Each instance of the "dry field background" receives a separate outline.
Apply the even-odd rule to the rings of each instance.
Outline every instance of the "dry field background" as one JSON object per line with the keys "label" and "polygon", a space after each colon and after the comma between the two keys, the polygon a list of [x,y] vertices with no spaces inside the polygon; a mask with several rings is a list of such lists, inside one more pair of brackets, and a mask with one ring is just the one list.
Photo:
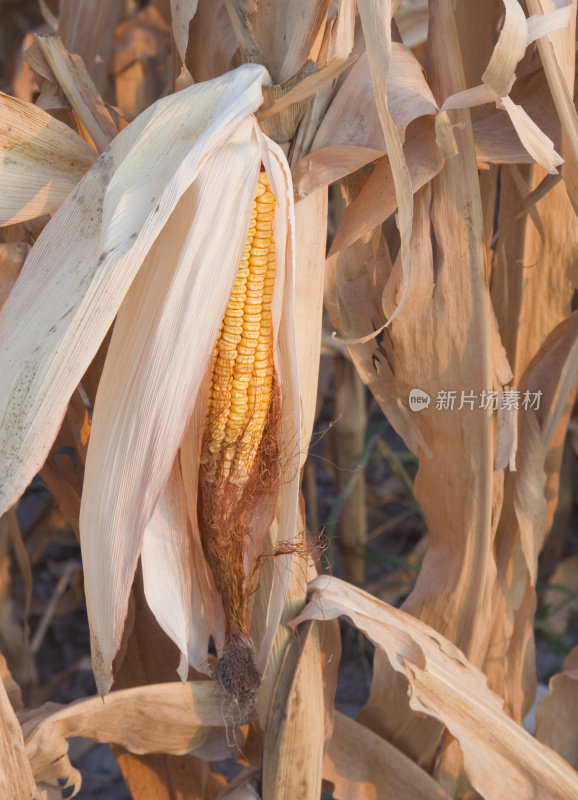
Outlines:
{"label": "dry field background", "polygon": [[[578,797],[578,423],[578,119],[574,105],[577,0],[429,0],[45,0],[4,2],[0,22],[0,743],[0,798],[50,798],[391,800]],[[271,297],[243,311],[237,334],[227,321],[266,260]],[[246,271],[239,269],[259,175],[271,182]],[[242,361],[253,329],[268,378]],[[250,410],[238,433],[230,432],[243,402]]]}

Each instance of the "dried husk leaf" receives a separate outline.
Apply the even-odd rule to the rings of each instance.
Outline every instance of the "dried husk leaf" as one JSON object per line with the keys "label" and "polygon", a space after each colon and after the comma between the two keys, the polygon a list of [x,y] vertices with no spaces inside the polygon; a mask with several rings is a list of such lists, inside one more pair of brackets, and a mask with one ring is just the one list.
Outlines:
{"label": "dried husk leaf", "polygon": [[[258,697],[258,707],[265,731],[263,765],[263,798],[302,797],[318,798],[320,790],[324,716],[324,703],[318,630],[310,631],[305,645],[298,646],[286,624],[305,604],[308,565],[306,561],[307,547],[304,540],[303,518],[300,514],[296,524],[295,541],[296,553],[293,557],[286,600]],[[296,251],[295,256],[295,342],[301,413],[299,453],[300,465],[304,463],[314,419],[321,333],[323,290],[323,269],[327,220],[327,192],[322,188],[295,206]],[[254,621],[262,627],[265,610],[260,595],[279,573],[278,557],[267,561],[263,569],[254,612]],[[294,767],[296,758],[303,766],[298,771]],[[275,541],[275,526],[269,536]],[[277,532],[277,540],[284,538]]]}
{"label": "dried husk leaf", "polygon": [[535,740],[521,727],[503,713],[500,698],[488,689],[483,674],[470,664],[456,647],[426,624],[400,610],[389,607],[362,591],[335,578],[322,576],[309,585],[314,594],[304,612],[295,621],[296,625],[308,619],[330,619],[343,615],[370,638],[396,671],[405,677],[410,685],[410,704],[412,709],[440,719],[458,740],[463,751],[466,770],[474,788],[489,800],[503,798],[503,785],[508,785],[516,797],[532,800],[537,797],[562,798],[569,800],[578,792],[578,774],[554,752]]}
{"label": "dried husk leaf", "polygon": [[[168,478],[214,346],[242,252],[260,161],[259,146],[253,132],[253,123],[248,119],[229,140],[228,146],[216,151],[201,167],[191,188],[186,191],[150,250],[118,313],[100,384],[93,419],[80,519],[88,610],[91,621],[93,659],[102,692],[121,636],[129,592],[145,532],[161,491]],[[219,282],[214,281],[218,264]]]}
{"label": "dried husk leaf", "polygon": [[49,213],[55,212],[93,163],[97,154],[78,134],[36,106],[0,93],[0,115],[2,119],[0,130],[0,225],[16,224]]}
{"label": "dried husk leaf", "polygon": [[320,633],[318,624],[308,623],[286,647],[264,733],[263,753],[262,794],[263,800],[293,800],[296,796],[306,800],[318,800],[320,794],[324,736],[323,691],[320,652]]}
{"label": "dried husk leaf", "polygon": [[186,680],[190,663],[198,670],[206,671],[209,636],[209,629],[204,611],[202,589],[196,575],[194,563],[194,555],[198,561],[200,554],[192,551],[188,522],[187,501],[178,458],[176,458],[168,480],[163,489],[150,521],[145,529],[142,544],[141,556],[144,590],[147,602],[158,623],[186,657],[181,662],[180,674],[182,679]]}
{"label": "dried husk leaf", "polygon": [[565,660],[562,672],[555,675],[549,681],[549,694],[539,702],[536,712],[536,738],[559,753],[574,769],[578,769],[578,730],[576,724],[578,713],[578,648],[574,648]]}
{"label": "dried husk leaf", "polygon": [[2,756],[2,768],[0,772],[0,796],[7,798],[22,798],[28,800],[45,800],[46,794],[37,788],[31,767],[25,750],[23,737],[21,729],[11,704],[3,681],[0,679],[0,752]]}
{"label": "dried husk leaf", "polygon": [[[267,580],[261,581],[255,597],[260,596],[259,604],[265,601],[267,610],[257,623],[261,631],[257,632],[259,669],[264,674],[285,607],[285,602],[293,569],[300,570],[300,565],[292,566],[291,544],[303,527],[297,523],[300,473],[301,395],[299,366],[297,359],[295,321],[296,253],[296,227],[293,200],[293,188],[290,170],[281,149],[268,139],[267,146],[262,152],[263,163],[277,201],[277,212],[275,218],[275,240],[282,245],[277,252],[277,270],[284,280],[276,282],[272,306],[274,325],[274,360],[282,387],[283,405],[278,436],[284,474],[276,500],[274,523],[268,535],[269,548],[265,545],[265,552],[275,552],[278,545],[289,545],[289,552],[270,559],[273,574],[269,590]],[[261,616],[258,612],[252,618],[253,623]],[[302,599],[305,593],[300,589]]]}
{"label": "dried husk leaf", "polygon": [[[0,496],[0,507],[7,508],[15,502],[44,461],[57,432],[70,396],[96,353],[148,251],[196,173],[199,161],[207,149],[224,142],[237,123],[261,103],[261,68],[251,65],[218,80],[216,84],[201,84],[156,103],[116,137],[110,151],[101,156],[39,237],[3,310],[0,323],[1,337],[0,367],[7,391],[0,398],[0,451],[5,465]],[[141,179],[136,187],[128,178],[136,173]],[[216,101],[214,91],[217,85],[223,87]],[[186,139],[177,135],[186,129]]]}
{"label": "dried husk leaf", "polygon": [[335,800],[406,800],[410,797],[414,800],[449,800],[449,797],[439,784],[405,755],[388,742],[359,723],[336,711],[334,729],[323,764],[323,779],[333,784],[332,793]]}

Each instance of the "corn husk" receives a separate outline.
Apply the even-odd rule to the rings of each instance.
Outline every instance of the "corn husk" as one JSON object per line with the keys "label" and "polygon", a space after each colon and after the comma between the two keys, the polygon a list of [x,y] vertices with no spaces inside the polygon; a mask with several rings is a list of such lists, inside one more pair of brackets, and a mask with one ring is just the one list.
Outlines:
{"label": "corn husk", "polygon": [[[188,534],[176,525],[180,507],[169,500],[152,516],[169,476],[207,368],[242,249],[260,162],[264,161],[281,210],[275,221],[280,279],[273,298],[277,369],[284,386],[285,411],[281,421],[280,443],[290,466],[297,456],[295,375],[291,307],[293,294],[291,184],[281,155],[247,116],[261,101],[260,85],[265,72],[258,66],[246,66],[212,83],[193,87],[157,103],[123,131],[83,180],[35,246],[5,309],[4,322],[12,333],[3,339],[5,359],[13,365],[8,384],[23,386],[27,373],[16,365],[26,363],[36,378],[4,411],[28,422],[4,427],[5,445],[12,455],[6,475],[5,500],[17,497],[44,459],[58,428],[69,394],[86,369],[117,311],[118,315],[96,401],[80,519],[95,669],[101,692],[110,686],[112,659],[120,643],[130,587],[148,523],[152,521],[145,550],[145,584],[160,621],[197,666],[207,669],[207,635],[202,634],[204,648],[195,649],[196,603],[191,609],[191,558],[177,559],[189,552]],[[292,478],[282,484],[280,521],[283,538],[293,537],[298,468],[289,466]],[[147,563],[155,568],[159,587],[170,583],[181,603],[169,608],[166,595],[152,588]],[[273,592],[272,629],[261,656],[264,660],[283,604],[283,588]],[[27,336],[21,336],[12,319],[21,315],[22,304],[27,307]],[[35,337],[43,340],[31,363],[25,353]],[[196,508],[188,506],[189,524],[196,527]],[[39,271],[44,293],[30,280]],[[172,569],[180,567],[182,577],[175,582]],[[219,285],[214,282],[215,264],[219,264]],[[166,557],[154,564],[159,551]]]}

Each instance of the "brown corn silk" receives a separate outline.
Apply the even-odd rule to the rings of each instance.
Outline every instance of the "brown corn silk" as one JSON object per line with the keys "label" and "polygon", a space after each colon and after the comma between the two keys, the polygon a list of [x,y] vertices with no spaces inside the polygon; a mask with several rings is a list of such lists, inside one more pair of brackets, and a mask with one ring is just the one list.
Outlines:
{"label": "brown corn silk", "polygon": [[250,706],[260,681],[255,661],[255,651],[250,635],[248,599],[250,595],[252,574],[246,575],[247,542],[252,533],[253,519],[259,500],[274,486],[276,479],[277,446],[275,421],[278,417],[279,401],[275,380],[273,360],[273,330],[271,305],[275,279],[275,246],[273,238],[275,200],[265,171],[260,172],[244,250],[214,350],[211,383],[200,466],[198,511],[203,548],[223,604],[226,622],[226,644],[217,662],[215,675],[222,686],[243,708]]}

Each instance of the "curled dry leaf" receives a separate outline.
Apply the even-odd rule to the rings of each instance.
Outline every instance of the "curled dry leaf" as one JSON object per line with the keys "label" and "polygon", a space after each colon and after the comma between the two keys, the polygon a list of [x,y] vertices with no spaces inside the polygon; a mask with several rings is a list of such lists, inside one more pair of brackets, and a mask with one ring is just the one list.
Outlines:
{"label": "curled dry leaf", "polygon": [[[311,146],[311,152],[297,164],[295,172],[295,188],[298,196],[306,195],[318,186],[333,182],[374,160],[378,155],[383,155],[387,150],[375,101],[368,56],[364,52],[354,65],[334,98],[321,123]],[[392,43],[390,69],[387,87],[388,108],[401,141],[405,141],[407,128],[414,120],[426,115],[435,115],[437,106],[425,79],[421,66],[413,54],[399,43]]]}
{"label": "curled dry leaf", "polygon": [[535,162],[540,164],[551,173],[556,174],[558,166],[564,161],[555,151],[553,143],[533,120],[522,106],[513,102],[509,95],[516,79],[515,70],[524,55],[526,48],[531,42],[568,25],[572,10],[570,5],[551,14],[534,16],[529,26],[522,8],[516,0],[503,0],[505,10],[504,23],[486,70],[482,76],[483,83],[471,89],[463,90],[447,97],[442,107],[445,110],[470,107],[493,102],[506,111],[522,144]]}
{"label": "curled dry leaf", "polygon": [[105,698],[93,697],[61,707],[51,703],[20,715],[25,738],[26,754],[35,779],[56,787],[58,780],[67,780],[68,785],[73,786],[76,794],[80,787],[80,777],[69,761],[67,738],[79,736],[120,745],[134,754],[158,753],[162,752],[171,754],[200,753],[211,759],[225,758],[236,754],[237,748],[231,741],[242,742],[240,731],[227,738],[226,729],[227,722],[223,716],[223,696],[213,681],[198,681],[184,684],[178,683],[157,684],[114,692]]}
{"label": "curled dry leaf", "polygon": [[[567,190],[575,210],[578,214],[578,115],[573,100],[575,65],[576,1],[571,0],[563,5],[569,10],[569,19],[566,25],[555,31],[545,29],[545,35],[538,39],[538,48],[564,134],[562,145],[562,153],[566,160],[563,170]],[[556,13],[552,0],[529,0],[528,9],[541,20],[546,10],[550,11],[549,17]]]}
{"label": "curled dry leaf", "polygon": [[68,127],[34,105],[0,93],[0,112],[3,122],[0,132],[0,225],[12,224],[55,212],[95,160],[97,154],[82,138]]}
{"label": "curled dry leaf", "polygon": [[461,651],[428,625],[398,609],[390,607],[359,589],[334,578],[323,576],[309,584],[313,593],[310,603],[294,624],[310,619],[327,620],[343,615],[366,635],[387,658],[392,668],[405,677],[409,684],[411,709],[439,719],[458,740],[463,752],[466,771],[473,786],[486,800],[502,800],[504,785],[520,800],[533,800],[538,797],[547,797],[553,800],[572,800],[578,791],[578,774],[557,754],[534,739],[502,711],[502,700],[488,689],[484,675],[469,663]]}

